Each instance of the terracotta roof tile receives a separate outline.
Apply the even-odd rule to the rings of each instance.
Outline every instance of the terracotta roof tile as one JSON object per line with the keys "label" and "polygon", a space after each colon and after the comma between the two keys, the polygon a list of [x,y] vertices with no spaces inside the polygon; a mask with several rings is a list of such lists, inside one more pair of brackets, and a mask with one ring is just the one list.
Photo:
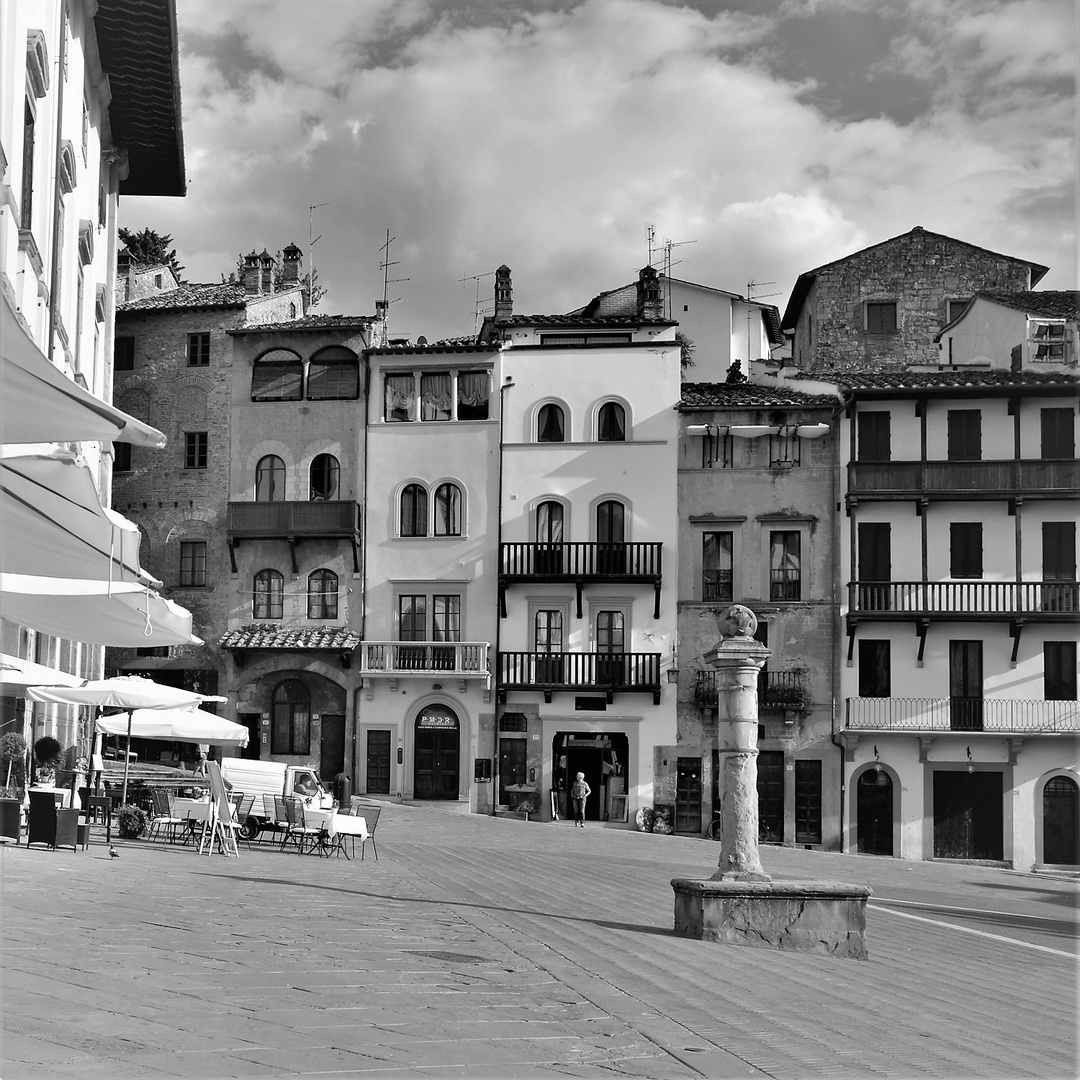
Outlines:
{"label": "terracotta roof tile", "polygon": [[854,390],[864,389],[911,390],[942,388],[1015,388],[1061,386],[1080,383],[1080,376],[1055,372],[1014,371],[957,368],[948,370],[932,371],[845,372],[833,373],[814,371],[812,378],[834,381],[843,389]]}
{"label": "terracotta roof tile", "polygon": [[279,322],[248,325],[231,329],[227,333],[236,334],[267,332],[283,332],[308,330],[365,328],[375,321],[375,316],[347,315],[321,315],[308,315],[298,319],[284,320]]}
{"label": "terracotta roof tile", "polygon": [[116,306],[117,312],[122,313],[149,310],[165,310],[187,308],[244,307],[249,297],[242,284],[185,284],[176,289],[158,293]]}
{"label": "terracotta roof tile", "polygon": [[749,383],[686,383],[682,386],[680,408],[711,407],[745,407],[749,408],[768,407],[837,407],[840,403],[839,398],[834,396],[804,393],[782,385],[772,386]]}
{"label": "terracotta roof tile", "polygon": [[1072,319],[1080,318],[1080,291],[1032,291],[1012,292],[997,290],[984,290],[977,293],[978,297],[984,298],[994,303],[1037,316]]}
{"label": "terracotta roof tile", "polygon": [[339,627],[285,627],[277,625],[245,625],[229,631],[218,640],[219,647],[230,649],[270,649],[325,650],[339,652],[352,651],[362,642],[361,635]]}

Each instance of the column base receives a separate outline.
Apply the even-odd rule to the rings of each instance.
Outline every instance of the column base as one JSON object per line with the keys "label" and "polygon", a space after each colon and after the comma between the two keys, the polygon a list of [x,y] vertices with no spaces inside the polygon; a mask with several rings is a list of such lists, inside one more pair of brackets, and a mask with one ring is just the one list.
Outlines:
{"label": "column base", "polygon": [[825,882],[764,882],[677,878],[670,881],[674,892],[674,930],[677,935],[711,942],[826,955],[863,960],[868,959],[865,935],[865,907],[872,890],[867,886]]}

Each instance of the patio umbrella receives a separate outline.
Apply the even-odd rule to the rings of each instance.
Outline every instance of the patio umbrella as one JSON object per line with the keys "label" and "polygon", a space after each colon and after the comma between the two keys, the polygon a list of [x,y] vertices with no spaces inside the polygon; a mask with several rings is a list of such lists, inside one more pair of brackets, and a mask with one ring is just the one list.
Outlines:
{"label": "patio umbrella", "polygon": [[0,295],[0,438],[3,443],[64,442],[88,440],[117,441],[160,448],[165,445],[165,436],[159,431],[99,399],[69,378],[48,360],[29,335],[6,295]]}
{"label": "patio umbrella", "polygon": [[0,653],[0,696],[25,697],[27,689],[32,686],[57,685],[72,687],[81,685],[83,681],[78,677],[50,667],[12,655]]}
{"label": "patio umbrella", "polygon": [[119,714],[99,718],[96,723],[97,730],[106,734],[120,735],[127,732],[129,737],[243,747],[248,743],[249,733],[246,727],[200,709],[165,709],[144,708],[131,711],[126,718]]}
{"label": "patio umbrella", "polygon": [[138,676],[116,676],[105,679],[85,682],[77,687],[50,686],[29,688],[26,695],[33,700],[42,702],[113,707],[130,710],[127,716],[127,751],[121,801],[126,802],[127,785],[130,759],[130,742],[133,724],[133,711],[145,709],[172,709],[193,708],[201,703],[213,701],[224,702],[227,698],[215,695],[206,695],[160,684]]}

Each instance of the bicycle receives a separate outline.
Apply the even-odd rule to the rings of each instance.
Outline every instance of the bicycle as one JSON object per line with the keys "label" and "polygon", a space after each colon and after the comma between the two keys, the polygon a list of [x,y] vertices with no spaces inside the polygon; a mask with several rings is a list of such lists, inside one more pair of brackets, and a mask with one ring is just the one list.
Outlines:
{"label": "bicycle", "polygon": [[722,837],[722,816],[718,813],[714,813],[713,819],[707,827],[706,833],[709,839],[715,841],[720,841]]}

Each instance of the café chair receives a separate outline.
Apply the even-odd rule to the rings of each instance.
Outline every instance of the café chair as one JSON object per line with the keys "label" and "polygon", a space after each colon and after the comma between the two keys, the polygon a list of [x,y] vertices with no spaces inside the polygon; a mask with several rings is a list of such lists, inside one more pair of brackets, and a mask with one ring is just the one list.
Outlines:
{"label": "caf\u00e9 chair", "polygon": [[371,841],[376,860],[378,861],[377,848],[375,842],[374,835],[381,811],[380,807],[367,805],[353,808],[356,816],[361,816],[365,819],[366,833],[361,839],[361,859],[363,860],[367,843]]}
{"label": "caf\u00e9 chair", "polygon": [[148,839],[152,842],[156,833],[163,834],[163,838],[174,840],[176,829],[185,823],[183,819],[173,815],[168,793],[164,789],[158,788],[150,788],[153,810],[153,814],[149,823]]}
{"label": "caf\u00e9 chair", "polygon": [[281,846],[282,851],[289,842],[297,843],[298,849],[298,854],[304,854],[306,846],[312,851],[317,848],[321,849],[322,829],[305,824],[302,802],[298,798],[292,797],[283,797],[288,828]]}

